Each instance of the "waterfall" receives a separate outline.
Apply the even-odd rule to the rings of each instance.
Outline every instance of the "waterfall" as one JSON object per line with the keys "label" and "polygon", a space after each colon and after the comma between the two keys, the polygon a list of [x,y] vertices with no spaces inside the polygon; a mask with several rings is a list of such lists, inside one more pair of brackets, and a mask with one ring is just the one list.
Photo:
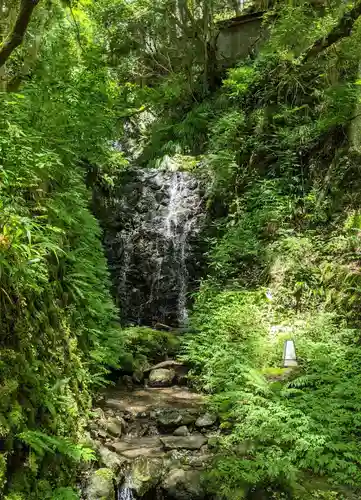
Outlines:
{"label": "waterfall", "polygon": [[117,494],[117,500],[135,500],[135,497],[133,493],[132,486],[132,479],[130,474],[127,474],[123,485],[118,487]]}
{"label": "waterfall", "polygon": [[196,241],[200,231],[203,216],[201,186],[195,176],[187,172],[146,169],[135,171],[130,175],[109,209],[113,227],[106,227],[106,244],[111,268],[121,308],[127,320],[138,323],[152,324],[157,323],[184,325],[187,321],[187,298],[191,283],[195,282],[200,273],[197,267],[199,259],[195,254]]}
{"label": "waterfall", "polygon": [[118,489],[118,491],[117,500],[134,500],[135,498],[134,496],[131,488],[127,486],[123,486]]}
{"label": "waterfall", "polygon": [[178,283],[177,317],[180,324],[186,324],[187,320],[187,300],[188,278],[187,259],[190,253],[189,236],[197,232],[198,226],[198,217],[200,200],[197,193],[194,193],[194,181],[182,172],[174,172],[170,180],[168,191],[168,201],[165,211],[164,218],[160,218],[159,226],[167,241],[169,247],[173,249],[175,260],[179,267]]}

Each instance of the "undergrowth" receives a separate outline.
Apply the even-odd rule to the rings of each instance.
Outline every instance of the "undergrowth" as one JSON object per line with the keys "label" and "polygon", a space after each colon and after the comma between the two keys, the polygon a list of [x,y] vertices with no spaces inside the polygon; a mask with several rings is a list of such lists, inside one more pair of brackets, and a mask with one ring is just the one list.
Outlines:
{"label": "undergrowth", "polygon": [[[359,307],[360,303],[360,138],[357,132],[357,110],[359,105],[358,48],[361,35],[360,22],[356,23],[351,35],[307,62],[301,58],[309,46],[328,32],[347,8],[342,2],[332,2],[322,12],[304,1],[280,6],[268,18],[270,36],[258,55],[229,70],[218,92],[178,117],[177,123],[164,128],[163,145],[167,153],[201,154],[202,160],[198,167],[208,179],[208,208],[213,224],[209,233],[208,274],[196,296],[191,325],[193,332],[184,342],[184,358],[192,364],[194,383],[210,394],[210,403],[220,414],[224,432],[217,449],[217,458],[208,476],[210,488],[224,499],[255,498],[339,499],[360,497],[361,480],[359,412],[361,403],[359,368],[361,359]],[[283,342],[291,338],[295,341],[298,359],[298,369],[282,371]],[[201,151],[193,151],[188,138],[200,136]],[[150,156],[152,140],[146,154]]]}
{"label": "undergrowth", "polygon": [[2,94],[0,124],[0,324],[1,336],[0,359],[0,439],[1,443],[0,468],[0,496],[9,500],[74,499],[79,497],[73,488],[78,462],[93,460],[92,452],[81,444],[81,435],[85,426],[93,392],[104,383],[108,367],[118,365],[123,346],[116,310],[109,292],[110,286],[104,253],[101,245],[99,225],[90,211],[91,194],[86,185],[84,162],[111,161],[107,143],[110,137],[112,88],[105,71],[91,67],[91,60],[83,61],[72,31],[71,24],[65,12],[60,9],[44,44],[31,82],[19,94]]}

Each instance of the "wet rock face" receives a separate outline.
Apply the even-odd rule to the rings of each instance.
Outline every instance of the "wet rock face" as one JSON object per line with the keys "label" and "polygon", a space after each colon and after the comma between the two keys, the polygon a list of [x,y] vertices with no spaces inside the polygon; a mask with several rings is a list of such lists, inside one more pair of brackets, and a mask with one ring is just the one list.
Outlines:
{"label": "wet rock face", "polygon": [[105,234],[104,241],[113,278],[115,293],[125,320],[134,323],[150,325],[160,323],[177,326],[186,322],[187,294],[194,287],[201,275],[202,258],[199,246],[203,215],[201,187],[199,181],[188,172],[172,172],[150,169],[129,172],[112,198],[97,196],[94,203],[96,212],[102,223]]}

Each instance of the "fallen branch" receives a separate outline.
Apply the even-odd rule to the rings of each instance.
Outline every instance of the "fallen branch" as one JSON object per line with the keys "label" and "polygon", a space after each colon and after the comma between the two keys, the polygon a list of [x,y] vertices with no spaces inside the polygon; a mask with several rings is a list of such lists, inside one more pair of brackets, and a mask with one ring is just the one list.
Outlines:
{"label": "fallen branch", "polygon": [[358,0],[355,5],[351,10],[346,12],[335,27],[324,37],[317,40],[300,58],[301,63],[307,62],[311,58],[316,57],[320,53],[329,47],[343,38],[350,36],[353,27],[358,18],[361,16],[361,0]]}
{"label": "fallen branch", "polygon": [[40,0],[21,0],[20,9],[14,26],[11,32],[7,38],[4,42],[0,47],[0,68],[4,65],[12,53],[16,48],[22,44],[23,40],[33,12]]}

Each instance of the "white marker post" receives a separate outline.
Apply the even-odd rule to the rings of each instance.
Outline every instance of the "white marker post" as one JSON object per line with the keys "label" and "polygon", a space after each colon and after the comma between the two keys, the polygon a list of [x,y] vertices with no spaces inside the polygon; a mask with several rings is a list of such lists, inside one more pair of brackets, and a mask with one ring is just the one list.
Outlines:
{"label": "white marker post", "polygon": [[283,362],[283,367],[287,368],[288,367],[293,367],[298,366],[297,358],[296,353],[295,344],[293,340],[286,340],[284,345]]}

